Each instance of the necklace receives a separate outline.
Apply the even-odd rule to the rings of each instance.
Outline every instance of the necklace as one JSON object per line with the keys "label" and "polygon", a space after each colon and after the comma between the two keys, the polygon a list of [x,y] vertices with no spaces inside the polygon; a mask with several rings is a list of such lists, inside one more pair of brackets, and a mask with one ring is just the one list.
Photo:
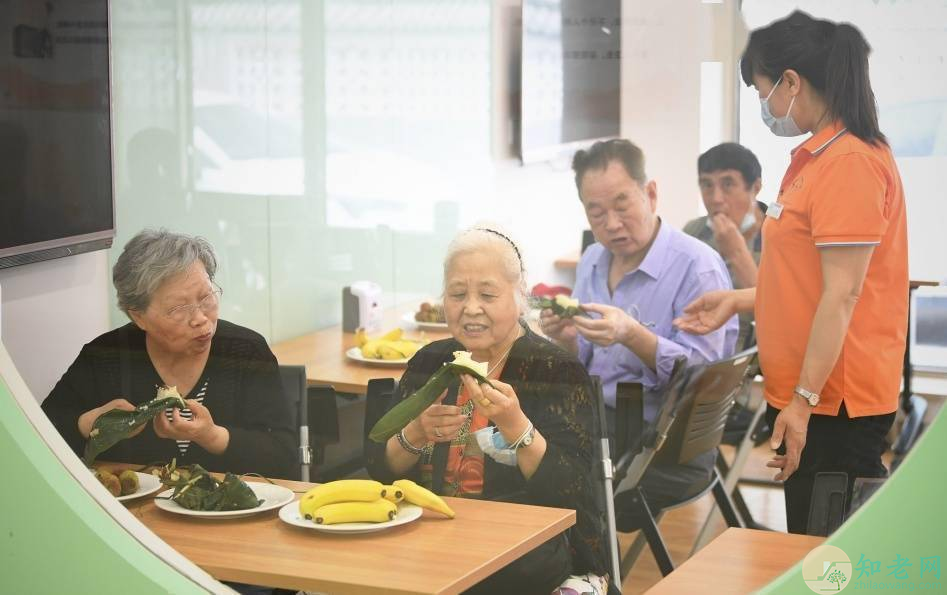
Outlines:
{"label": "necklace", "polygon": [[498,368],[500,364],[504,362],[511,350],[516,341],[516,338],[510,346],[500,357],[493,366],[488,368],[487,374],[486,376],[488,377]]}

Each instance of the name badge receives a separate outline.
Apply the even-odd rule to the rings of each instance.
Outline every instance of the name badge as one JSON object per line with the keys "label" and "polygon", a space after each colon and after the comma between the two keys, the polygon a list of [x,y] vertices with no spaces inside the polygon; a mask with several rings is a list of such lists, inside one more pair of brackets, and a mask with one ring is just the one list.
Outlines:
{"label": "name badge", "polygon": [[783,205],[775,201],[769,205],[766,212],[766,216],[775,219],[779,219],[782,213],[783,209]]}

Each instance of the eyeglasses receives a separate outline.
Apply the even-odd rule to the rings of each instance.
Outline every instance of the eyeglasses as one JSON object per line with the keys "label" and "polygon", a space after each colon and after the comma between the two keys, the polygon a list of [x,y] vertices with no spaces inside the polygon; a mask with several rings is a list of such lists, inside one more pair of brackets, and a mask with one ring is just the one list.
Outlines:
{"label": "eyeglasses", "polygon": [[196,304],[185,304],[172,308],[165,313],[165,316],[176,323],[183,324],[190,322],[198,308],[205,315],[209,315],[214,313],[218,310],[222,291],[220,287],[215,286],[213,290]]}

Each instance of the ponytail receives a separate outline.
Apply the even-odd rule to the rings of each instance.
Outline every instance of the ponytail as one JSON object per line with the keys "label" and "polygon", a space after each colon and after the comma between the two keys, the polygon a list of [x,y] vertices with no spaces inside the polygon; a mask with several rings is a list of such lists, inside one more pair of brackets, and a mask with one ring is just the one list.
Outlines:
{"label": "ponytail", "polygon": [[795,70],[823,97],[830,115],[835,119],[841,120],[850,133],[870,144],[888,143],[878,125],[877,109],[869,78],[868,56],[871,49],[859,30],[849,24],[815,19],[808,14],[797,10],[785,18],[752,32],[740,63],[742,78],[747,85],[753,85],[753,75],[764,75],[775,83],[786,69]]}
{"label": "ponytail", "polygon": [[836,26],[833,39],[826,63],[826,86],[824,97],[830,113],[841,120],[849,131],[860,139],[873,144],[877,142],[887,143],[879,128],[875,97],[870,84],[868,57],[871,49],[860,32],[849,23],[841,23]]}

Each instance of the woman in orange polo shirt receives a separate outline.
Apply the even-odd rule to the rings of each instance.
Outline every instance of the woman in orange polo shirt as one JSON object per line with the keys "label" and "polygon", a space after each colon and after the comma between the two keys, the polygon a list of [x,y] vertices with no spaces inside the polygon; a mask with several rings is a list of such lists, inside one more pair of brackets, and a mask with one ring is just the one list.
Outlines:
{"label": "woman in orange polo shirt", "polygon": [[763,243],[757,288],[707,293],[687,307],[677,327],[700,334],[717,328],[736,312],[755,311],[761,368],[764,375],[768,418],[773,429],[771,447],[780,449],[768,466],[780,469],[775,479],[784,481],[789,532],[806,533],[813,480],[818,471],[843,471],[849,475],[849,497],[855,477],[884,477],[887,472],[880,459],[897,408],[907,326],[908,269],[906,216],[902,184],[892,153],[878,126],[875,102],[868,75],[869,46],[859,31],[849,24],[819,20],[799,11],[752,33],[740,63],[743,80],[760,92],[763,120],[777,136],[812,135],[794,150],[776,202],[770,206],[762,229]]}

